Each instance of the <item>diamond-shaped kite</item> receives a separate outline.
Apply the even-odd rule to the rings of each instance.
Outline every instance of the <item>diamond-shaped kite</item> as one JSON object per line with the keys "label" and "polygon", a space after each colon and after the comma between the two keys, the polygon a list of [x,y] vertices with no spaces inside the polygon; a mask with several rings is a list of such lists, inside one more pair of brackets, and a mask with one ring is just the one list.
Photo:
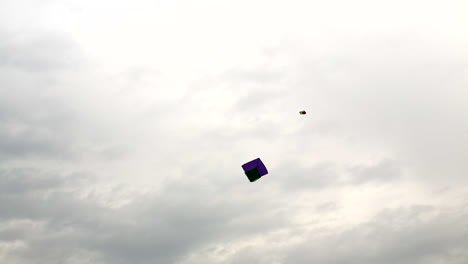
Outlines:
{"label": "diamond-shaped kite", "polygon": [[263,176],[267,174],[268,174],[268,172],[265,166],[262,161],[258,158],[246,163],[241,167],[244,169],[245,173],[251,183],[259,179]]}

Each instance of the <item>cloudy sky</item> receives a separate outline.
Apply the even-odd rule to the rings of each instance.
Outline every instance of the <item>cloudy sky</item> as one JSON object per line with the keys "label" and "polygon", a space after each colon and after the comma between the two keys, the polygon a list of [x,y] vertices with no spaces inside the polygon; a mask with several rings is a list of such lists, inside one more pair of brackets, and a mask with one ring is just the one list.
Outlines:
{"label": "cloudy sky", "polygon": [[[468,2],[464,0],[325,1],[209,0],[137,0],[133,1],[81,0],[0,0],[0,262],[11,264],[213,264],[217,263],[302,264],[468,264]],[[259,156],[265,163],[270,173],[255,183],[249,183],[240,165]],[[297,113],[304,108],[306,117]]]}

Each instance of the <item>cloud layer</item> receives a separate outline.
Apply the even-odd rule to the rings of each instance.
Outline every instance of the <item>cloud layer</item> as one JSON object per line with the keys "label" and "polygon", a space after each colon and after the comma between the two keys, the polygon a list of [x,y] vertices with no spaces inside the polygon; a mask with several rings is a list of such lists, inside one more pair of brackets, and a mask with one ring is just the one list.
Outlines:
{"label": "cloud layer", "polygon": [[[468,110],[468,62],[467,5],[459,1],[395,1],[384,5],[362,0],[356,2],[254,1],[136,1],[132,4],[122,1],[47,1],[40,4],[27,1],[4,1],[0,5],[0,192],[0,263],[33,263],[98,264],[119,263],[209,263],[335,263],[460,264],[468,262],[468,180]],[[271,172],[256,183],[248,183],[240,165],[259,156]],[[297,114],[305,108],[306,116]]]}

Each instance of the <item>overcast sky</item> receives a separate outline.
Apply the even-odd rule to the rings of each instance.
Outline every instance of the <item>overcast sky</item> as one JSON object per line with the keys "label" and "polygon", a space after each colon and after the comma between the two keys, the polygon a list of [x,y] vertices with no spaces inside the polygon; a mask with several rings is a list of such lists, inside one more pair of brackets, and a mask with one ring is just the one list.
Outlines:
{"label": "overcast sky", "polygon": [[[468,264],[468,2],[464,0],[320,1],[224,0],[136,0],[132,1],[82,0],[0,0],[0,262],[11,264],[243,264],[248,263],[271,264]],[[256,182],[250,184],[240,165],[260,156],[270,173]]]}

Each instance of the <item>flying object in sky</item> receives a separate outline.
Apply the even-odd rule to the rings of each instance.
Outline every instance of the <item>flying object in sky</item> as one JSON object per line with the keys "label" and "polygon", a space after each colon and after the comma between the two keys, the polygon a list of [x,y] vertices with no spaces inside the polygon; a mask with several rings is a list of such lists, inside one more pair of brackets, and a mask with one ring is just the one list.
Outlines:
{"label": "flying object in sky", "polygon": [[302,115],[305,115],[306,113],[306,111],[304,110],[302,110],[298,112]]}
{"label": "flying object in sky", "polygon": [[262,161],[258,158],[243,164],[242,167],[243,168],[246,175],[250,182],[253,182],[259,179],[263,176],[267,174],[268,174],[268,172],[265,166]]}

